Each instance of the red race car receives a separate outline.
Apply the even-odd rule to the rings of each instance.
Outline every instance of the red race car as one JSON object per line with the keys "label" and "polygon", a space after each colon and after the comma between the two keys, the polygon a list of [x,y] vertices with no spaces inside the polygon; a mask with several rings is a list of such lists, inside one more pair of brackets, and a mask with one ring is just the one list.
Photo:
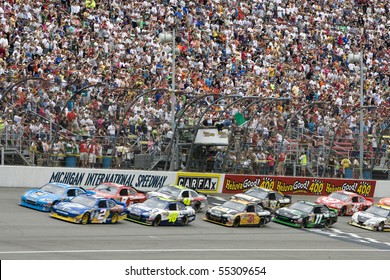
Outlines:
{"label": "red race car", "polygon": [[101,196],[107,198],[112,198],[120,202],[124,203],[128,206],[134,203],[140,203],[146,201],[146,195],[138,191],[133,187],[109,182],[105,182],[89,190],[95,191],[96,195]]}
{"label": "red race car", "polygon": [[365,210],[373,205],[373,198],[367,198],[358,194],[352,192],[344,191],[337,191],[332,193],[328,196],[322,196],[317,198],[316,203],[319,204],[323,204],[329,207],[338,211],[338,215],[342,216],[347,215],[352,215],[356,212]]}
{"label": "red race car", "polygon": [[378,201],[378,205],[385,206],[390,206],[390,197],[385,197],[387,198],[383,198]]}

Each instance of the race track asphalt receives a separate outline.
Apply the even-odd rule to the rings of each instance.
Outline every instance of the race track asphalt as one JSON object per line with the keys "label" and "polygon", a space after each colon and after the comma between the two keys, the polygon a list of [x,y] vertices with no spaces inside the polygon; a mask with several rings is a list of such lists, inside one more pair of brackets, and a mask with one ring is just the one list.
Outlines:
{"label": "race track asphalt", "polygon": [[[78,225],[51,218],[48,213],[32,210],[18,205],[20,196],[26,190],[21,188],[0,188],[0,260],[141,260],[145,259],[162,260],[178,259],[187,260],[348,260],[390,260],[390,232],[373,232],[348,225],[349,217],[340,217],[338,222],[330,229],[298,229],[270,222],[263,228],[230,228],[203,221],[204,212],[198,213],[195,221],[187,226],[181,227],[151,227],[125,221],[115,225]],[[220,204],[224,199],[219,197],[210,197],[210,204]],[[293,201],[301,199],[314,200],[314,197],[300,196],[293,196]]]}

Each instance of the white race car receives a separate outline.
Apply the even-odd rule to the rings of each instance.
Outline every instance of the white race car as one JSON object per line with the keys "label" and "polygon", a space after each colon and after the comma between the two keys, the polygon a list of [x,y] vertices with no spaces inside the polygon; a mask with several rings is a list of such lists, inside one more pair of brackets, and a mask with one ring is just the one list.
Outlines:
{"label": "white race car", "polygon": [[382,206],[376,205],[378,206],[373,206],[364,211],[360,211],[352,215],[351,222],[350,220],[349,224],[355,226],[374,231],[390,231],[390,207],[386,206]]}
{"label": "white race car", "polygon": [[169,199],[160,198],[156,197],[152,197],[144,202],[131,205],[128,209],[129,213],[126,219],[131,221],[136,222],[143,224],[156,226],[163,225],[185,225],[195,220],[196,213],[194,209],[190,206],[186,206],[181,202],[177,201],[173,201]]}

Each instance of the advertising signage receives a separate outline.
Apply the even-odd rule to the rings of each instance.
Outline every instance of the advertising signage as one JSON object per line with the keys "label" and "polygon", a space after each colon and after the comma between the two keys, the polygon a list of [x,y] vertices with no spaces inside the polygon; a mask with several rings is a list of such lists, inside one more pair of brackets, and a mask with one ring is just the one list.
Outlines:
{"label": "advertising signage", "polygon": [[370,180],[361,180],[345,179],[341,178],[337,179],[327,178],[288,177],[248,175],[242,175],[226,174],[225,176],[222,193],[238,193],[246,191],[248,189],[256,186],[278,191],[284,194],[315,195],[327,195],[335,191],[341,190],[353,192],[368,197],[373,197],[376,184],[376,181]]}

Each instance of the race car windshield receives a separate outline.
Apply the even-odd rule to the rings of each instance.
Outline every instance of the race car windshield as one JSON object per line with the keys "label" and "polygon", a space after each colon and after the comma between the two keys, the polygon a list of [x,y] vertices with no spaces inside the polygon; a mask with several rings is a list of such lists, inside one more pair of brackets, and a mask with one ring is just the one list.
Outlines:
{"label": "race car windshield", "polygon": [[240,203],[232,201],[228,201],[224,203],[223,203],[222,207],[224,207],[235,210],[239,212],[243,212],[245,210],[246,206],[245,204]]}
{"label": "race car windshield", "polygon": [[92,207],[94,206],[96,202],[96,198],[91,197],[81,195],[83,196],[77,196],[72,199],[71,202],[80,204],[85,206]]}
{"label": "race car windshield", "polygon": [[244,193],[246,194],[254,197],[259,199],[263,199],[266,198],[267,194],[267,192],[259,189],[251,188],[253,189],[250,189],[246,192]]}
{"label": "race car windshield", "polygon": [[350,196],[346,194],[335,192],[331,194],[330,193],[329,197],[339,200],[344,201],[348,201],[350,198]]}
{"label": "race car windshield", "polygon": [[288,208],[295,210],[298,210],[303,212],[310,213],[312,212],[313,206],[305,204],[306,203],[299,202],[297,202],[293,204]]}
{"label": "race car windshield", "polygon": [[95,189],[95,190],[110,194],[116,194],[118,192],[118,188],[114,186],[104,185],[106,184],[102,184],[98,186]]}
{"label": "race car windshield", "polygon": [[159,200],[161,199],[155,198],[157,199],[150,199],[146,200],[143,204],[144,205],[151,208],[165,209],[168,203],[165,201]]}
{"label": "race car windshield", "polygon": [[388,217],[390,213],[390,210],[379,207],[373,206],[375,207],[371,207],[365,211],[368,213],[369,213],[377,215],[381,217]]}
{"label": "race car windshield", "polygon": [[173,186],[164,186],[157,191],[159,192],[176,197],[177,196],[179,196],[180,192],[181,191],[177,188]]}
{"label": "race car windshield", "polygon": [[47,184],[42,187],[41,188],[42,191],[45,191],[54,194],[59,195],[63,195],[65,191],[65,188],[59,186],[54,184]]}

